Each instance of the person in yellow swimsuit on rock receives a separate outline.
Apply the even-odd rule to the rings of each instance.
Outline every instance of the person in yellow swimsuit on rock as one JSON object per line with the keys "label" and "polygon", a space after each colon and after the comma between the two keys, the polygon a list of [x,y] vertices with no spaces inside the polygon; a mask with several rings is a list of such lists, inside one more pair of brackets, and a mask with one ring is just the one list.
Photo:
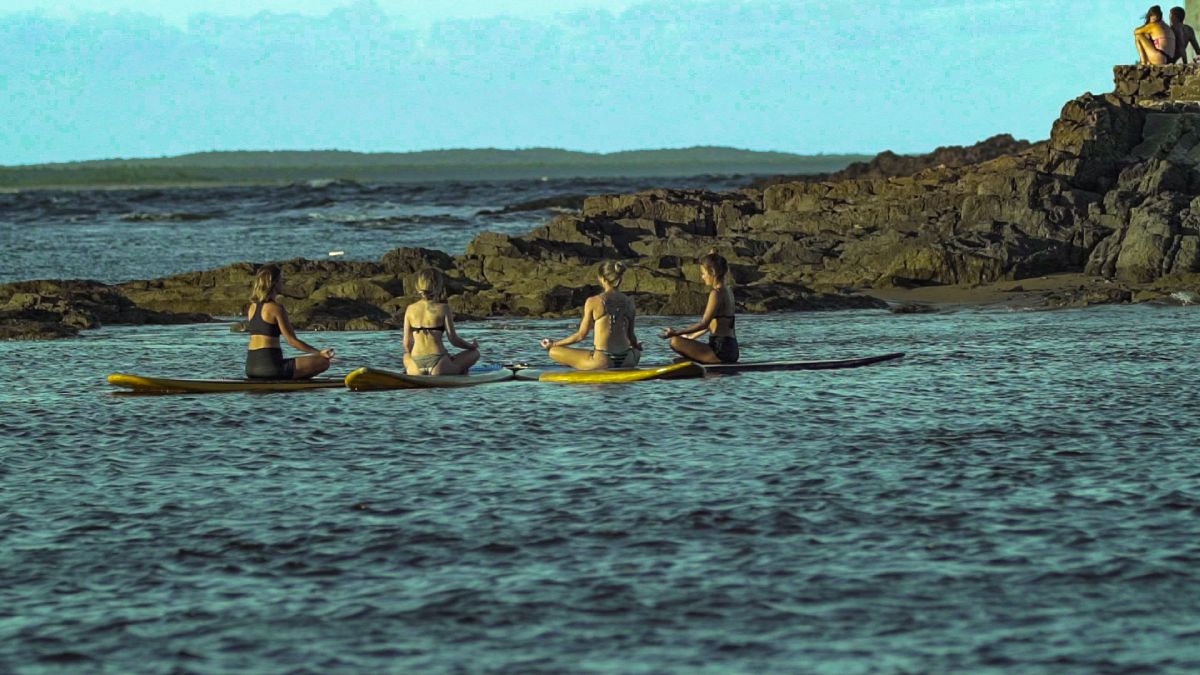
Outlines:
{"label": "person in yellow swimsuit on rock", "polygon": [[1174,61],[1175,55],[1175,33],[1163,20],[1163,14],[1160,6],[1154,5],[1147,12],[1145,24],[1134,31],[1135,42],[1138,52],[1140,65],[1166,65]]}

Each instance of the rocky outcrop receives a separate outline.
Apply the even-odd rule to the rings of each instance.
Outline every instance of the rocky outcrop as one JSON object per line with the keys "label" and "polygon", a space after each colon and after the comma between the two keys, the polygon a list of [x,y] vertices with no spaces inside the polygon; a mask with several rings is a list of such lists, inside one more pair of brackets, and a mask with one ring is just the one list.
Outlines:
{"label": "rocky outcrop", "polygon": [[[1094,281],[1044,293],[1043,306],[1069,306],[1189,296],[1200,288],[1200,101],[1200,66],[1164,67],[1117,67],[1117,93],[1101,96],[1086,94],[1066,104],[1046,143],[1033,146],[1001,136],[969,152],[944,150],[916,163],[883,156],[848,179],[794,181],[728,193],[670,190],[587,197],[578,212],[563,214],[521,237],[482,232],[459,257],[428,249],[398,248],[376,262],[289,261],[284,264],[290,314],[300,328],[338,330],[394,328],[414,296],[412,280],[421,267],[434,266],[447,272],[451,303],[462,316],[562,316],[575,314],[587,296],[598,291],[595,265],[602,260],[621,259],[630,265],[624,287],[643,313],[699,314],[705,297],[695,259],[713,247],[728,258],[743,312],[885,306],[868,293],[935,285],[974,286],[1060,273],[1087,274]],[[92,282],[31,282],[0,287],[0,336],[65,335],[103,323],[172,322],[242,314],[255,265],[245,264],[110,287]]]}
{"label": "rocky outcrop", "polygon": [[758,180],[751,184],[752,188],[761,189],[777,184],[795,182],[826,182],[844,180],[909,176],[925,170],[941,167],[955,168],[984,162],[1004,156],[1020,154],[1035,149],[1040,149],[1040,145],[1016,139],[1009,134],[999,134],[970,146],[950,146],[940,147],[929,153],[918,155],[900,155],[890,151],[884,151],[868,162],[856,162],[837,172],[821,174],[774,176]]}
{"label": "rocky outcrop", "polygon": [[81,329],[96,328],[103,324],[179,324],[212,321],[212,317],[201,312],[160,311],[137,305],[117,288],[93,281],[36,281],[12,283],[0,286],[0,339],[43,339],[75,336]]}
{"label": "rocky outcrop", "polygon": [[1200,71],[1192,64],[1177,64],[1166,66],[1116,66],[1114,70],[1115,88],[1114,95],[1126,104],[1171,109],[1181,104],[1200,102]]}

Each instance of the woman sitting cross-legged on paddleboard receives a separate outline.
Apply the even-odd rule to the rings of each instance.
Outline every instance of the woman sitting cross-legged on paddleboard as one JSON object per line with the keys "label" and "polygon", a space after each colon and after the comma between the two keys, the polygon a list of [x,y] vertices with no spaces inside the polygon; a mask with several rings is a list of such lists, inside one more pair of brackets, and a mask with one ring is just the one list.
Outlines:
{"label": "woman sitting cross-legged on paddleboard", "polygon": [[[479,360],[478,341],[466,342],[457,335],[453,319],[453,313],[444,297],[444,276],[440,270],[427,268],[417,274],[415,282],[417,292],[422,299],[408,307],[405,312],[403,341],[405,353],[403,358],[407,375],[457,375],[466,374],[471,366]],[[442,343],[443,336],[453,345],[465,350],[456,355],[450,355]]]}
{"label": "woman sitting cross-legged on paddleboard", "polygon": [[[640,360],[642,345],[637,341],[634,331],[634,324],[636,313],[633,301],[618,290],[625,270],[625,265],[618,261],[606,261],[600,267],[599,280],[604,292],[586,299],[580,325],[576,333],[557,341],[544,339],[539,342],[553,361],[580,370],[593,370],[613,368],[634,368]],[[567,347],[585,339],[595,327],[594,348],[590,350]]]}
{"label": "woman sitting cross-legged on paddleboard", "polygon": [[[299,339],[292,328],[285,309],[275,300],[282,288],[282,272],[277,265],[266,265],[259,269],[254,281],[250,298],[251,303],[248,312],[248,330],[250,337],[246,363],[246,374],[248,378],[265,379],[308,379],[328,369],[334,353],[333,349],[318,350]],[[311,354],[303,357],[283,359],[279,339],[281,334],[292,347]]]}
{"label": "woman sitting cross-legged on paddleboard", "polygon": [[[707,364],[736,363],[740,357],[735,328],[735,303],[732,291],[724,282],[729,269],[726,259],[716,253],[715,249],[699,259],[703,283],[711,288],[703,315],[699,322],[681,329],[664,329],[660,336],[670,340],[671,349],[691,361]],[[711,333],[707,346],[695,339],[706,332]]]}

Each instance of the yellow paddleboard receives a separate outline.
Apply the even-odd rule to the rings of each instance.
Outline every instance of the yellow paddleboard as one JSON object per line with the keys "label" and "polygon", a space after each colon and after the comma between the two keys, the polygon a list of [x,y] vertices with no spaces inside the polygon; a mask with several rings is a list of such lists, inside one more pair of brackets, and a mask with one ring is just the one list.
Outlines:
{"label": "yellow paddleboard", "polygon": [[415,376],[404,373],[368,368],[359,368],[345,377],[344,386],[354,391],[368,391],[427,388],[446,388],[463,387],[510,380],[515,376],[511,370],[504,368],[496,368],[465,375]]}
{"label": "yellow paddleboard", "polygon": [[343,380],[339,378],[315,378],[303,380],[229,379],[217,379],[207,380],[159,378],[117,373],[108,376],[107,381],[114,386],[142,393],[205,393],[267,391],[292,391],[327,388],[343,387]]}
{"label": "yellow paddleboard", "polygon": [[651,380],[697,378],[704,376],[703,366],[690,362],[683,362],[664,366],[648,368],[580,371],[575,370],[546,372],[541,373],[537,380],[545,382],[588,384],[609,383],[621,383]]}

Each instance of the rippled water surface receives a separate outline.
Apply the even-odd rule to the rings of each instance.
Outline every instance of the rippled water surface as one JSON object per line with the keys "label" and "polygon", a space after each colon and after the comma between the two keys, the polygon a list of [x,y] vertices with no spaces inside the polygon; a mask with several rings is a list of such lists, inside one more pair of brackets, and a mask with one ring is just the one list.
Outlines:
{"label": "rippled water surface", "polygon": [[745,176],[697,176],[693,177],[526,180],[462,183],[458,182],[371,184],[317,182],[274,187],[255,186],[187,189],[40,190],[0,195],[0,246],[5,264],[0,266],[0,283],[30,279],[88,278],[112,283],[214,268],[237,262],[301,258],[324,259],[337,250],[343,260],[375,260],[398,246],[424,246],[458,255],[481,229],[519,235],[555,216],[554,208],[504,210],[549,198],[632,192],[653,187],[674,187],[734,190],[752,180]]}
{"label": "rippled water surface", "polygon": [[[739,326],[747,359],[854,356],[902,350],[905,360],[858,370],[747,375],[608,386],[503,383],[458,390],[115,397],[103,380],[108,372],[210,376],[238,375],[244,344],[224,326],[105,328],[73,341],[6,344],[0,421],[0,671],[37,672],[564,672],[1196,672],[1200,670],[1200,484],[1195,309],[1136,306],[1045,313],[973,312],[901,316],[872,311],[747,317]],[[567,321],[493,321],[461,325],[493,361],[537,359],[536,338],[566,333]],[[309,335],[345,355],[334,371],[397,364],[401,341],[395,332]]]}

